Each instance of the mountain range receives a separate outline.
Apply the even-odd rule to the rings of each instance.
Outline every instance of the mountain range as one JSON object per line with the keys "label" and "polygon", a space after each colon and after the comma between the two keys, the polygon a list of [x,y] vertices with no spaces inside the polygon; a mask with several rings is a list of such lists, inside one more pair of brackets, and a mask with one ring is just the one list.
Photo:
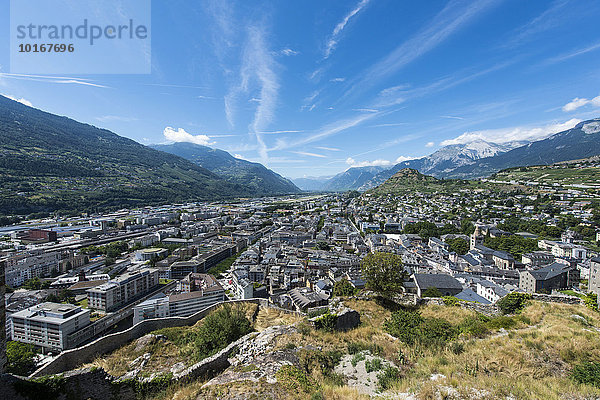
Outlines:
{"label": "mountain range", "polygon": [[[33,108],[0,95],[0,213],[11,214],[22,214],[34,212],[87,212],[91,210],[111,209],[141,205],[260,196],[270,192],[268,182],[262,187],[226,178],[179,156],[153,149],[109,131]],[[273,194],[282,194],[281,183]],[[297,188],[288,184],[291,192],[298,192]],[[266,168],[254,167],[257,171],[265,173]]]}
{"label": "mountain range", "polygon": [[377,167],[359,167],[351,168],[331,178],[321,181],[319,185],[313,185],[310,189],[305,186],[304,182],[295,181],[299,187],[306,190],[317,190],[330,191],[353,190],[365,191],[381,185],[399,171],[408,168],[439,178],[471,179],[485,177],[504,169],[519,166],[548,165],[558,162],[590,157],[600,154],[600,119],[593,119],[580,123],[571,129],[557,133],[545,139],[533,142],[518,141],[500,144],[479,140],[464,144],[453,144],[441,148],[430,155],[421,158],[404,161],[389,168]]}
{"label": "mountain range", "polygon": [[260,164],[241,159],[235,158],[229,153],[225,151],[191,143],[182,143],[154,145],[150,146],[155,149],[182,157],[222,177],[229,182],[250,188],[257,195],[276,195],[297,193],[302,191],[289,180]]}

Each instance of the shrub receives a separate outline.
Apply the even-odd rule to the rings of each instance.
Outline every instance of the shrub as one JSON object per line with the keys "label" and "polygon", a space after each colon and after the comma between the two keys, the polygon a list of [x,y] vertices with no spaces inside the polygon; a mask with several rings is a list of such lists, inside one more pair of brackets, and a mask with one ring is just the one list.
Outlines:
{"label": "shrub", "polygon": [[446,306],[459,306],[460,302],[461,301],[457,298],[453,296],[443,296],[442,298]]}
{"label": "shrub", "polygon": [[423,318],[419,312],[413,311],[400,310],[393,313],[391,319],[384,322],[384,327],[386,331],[408,345],[412,345],[417,343],[425,346],[442,345],[447,341],[455,338],[459,335],[459,330],[448,322],[442,319],[432,318]]}
{"label": "shrub", "polygon": [[316,329],[324,330],[329,332],[334,331],[337,319],[337,315],[333,314],[328,311],[324,314],[316,318],[314,322]]}
{"label": "shrub", "polygon": [[506,316],[499,316],[488,320],[490,321],[486,324],[492,329],[499,329],[503,328],[506,329],[510,329],[516,326],[517,325],[517,321],[515,318]]}
{"label": "shrub", "polygon": [[600,362],[584,362],[575,366],[572,371],[571,376],[576,382],[597,387],[600,387]]}
{"label": "shrub", "polygon": [[512,314],[520,312],[525,306],[528,300],[532,299],[532,295],[527,293],[512,292],[508,294],[497,302],[498,307],[499,307],[503,314]]}
{"label": "shrub", "polygon": [[296,391],[301,390],[306,393],[310,393],[318,389],[318,384],[303,371],[297,367],[292,365],[284,365],[277,371],[276,376],[278,383],[280,384],[289,390]]}
{"label": "shrub", "polygon": [[367,373],[369,373],[377,371],[381,369],[383,365],[382,364],[381,359],[377,358],[373,358],[375,359],[365,361],[365,368]]}
{"label": "shrub", "polygon": [[592,292],[589,292],[584,299],[584,302],[587,307],[593,310],[598,311],[598,298],[596,294]]}
{"label": "shrub", "polygon": [[482,337],[489,333],[489,329],[486,321],[481,318],[475,317],[468,317],[459,325],[459,329],[462,334],[469,336],[478,337]]}
{"label": "shrub", "polygon": [[199,360],[214,354],[236,340],[252,331],[251,323],[246,317],[243,311],[238,307],[233,307],[229,305],[225,305],[209,314],[201,321],[197,329],[189,330],[183,330],[180,328],[167,328],[156,331],[157,334],[164,334],[168,340],[172,342],[180,348],[194,342],[194,359]]}
{"label": "shrub", "polygon": [[377,375],[378,381],[377,386],[379,391],[384,391],[392,387],[393,384],[400,379],[401,375],[399,369],[394,367],[388,366],[382,372]]}
{"label": "shrub", "polygon": [[417,337],[417,329],[424,321],[424,319],[418,311],[408,311],[401,309],[391,314],[391,319],[384,321],[384,329],[391,335],[396,337],[403,342],[409,345],[414,344]]}
{"label": "shrub", "polygon": [[306,373],[310,373],[314,370],[320,370],[324,376],[330,376],[335,367],[340,361],[342,357],[342,352],[335,350],[325,352],[323,351],[301,351],[299,355],[300,365]]}
{"label": "shrub", "polygon": [[354,355],[351,361],[352,366],[355,367],[361,361],[365,360],[365,356],[364,353],[358,353]]}
{"label": "shrub", "polygon": [[367,344],[363,342],[351,342],[347,344],[348,354],[354,354],[358,353],[362,351],[368,351],[374,355],[380,355],[383,353],[383,349],[381,345],[374,343]]}
{"label": "shrub", "polygon": [[464,348],[464,344],[461,342],[453,342],[451,348],[451,350],[454,354],[459,355],[463,353],[465,349]]}

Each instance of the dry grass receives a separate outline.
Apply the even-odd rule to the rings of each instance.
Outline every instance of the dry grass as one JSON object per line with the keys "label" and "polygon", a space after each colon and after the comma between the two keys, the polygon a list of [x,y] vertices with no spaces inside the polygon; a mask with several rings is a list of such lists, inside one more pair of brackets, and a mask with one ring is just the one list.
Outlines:
{"label": "dry grass", "polygon": [[[600,361],[600,340],[598,332],[594,327],[600,327],[600,318],[598,314],[582,306],[578,306],[532,302],[521,314],[535,325],[514,330],[503,336],[493,336],[479,340],[472,340],[465,342],[464,352],[458,355],[447,349],[436,353],[424,354],[407,373],[406,377],[394,389],[419,393],[419,398],[427,399],[437,397],[436,391],[448,385],[466,396],[473,388],[488,391],[486,398],[501,398],[556,399],[568,397],[577,398],[600,396],[600,390],[587,386],[575,384],[568,376],[573,365],[583,360]],[[431,382],[429,379],[432,374],[442,374],[446,376],[446,380]],[[583,316],[592,325],[588,326],[572,318],[574,314]]]}
{"label": "dry grass", "polygon": [[253,326],[259,332],[271,326],[280,325],[291,325],[295,323],[303,320],[303,318],[297,315],[284,312],[276,309],[262,307],[264,308],[260,308]]}
{"label": "dry grass", "polygon": [[[324,351],[339,350],[345,353],[350,342],[380,347],[382,358],[396,362],[399,349],[410,362],[401,368],[403,377],[389,392],[413,393],[420,399],[455,398],[507,399],[579,399],[600,397],[600,389],[575,383],[569,376],[574,365],[585,360],[600,361],[600,314],[581,306],[532,302],[522,312],[517,326],[506,334],[494,333],[482,339],[459,339],[465,349],[457,354],[452,351],[452,345],[445,348],[423,348],[409,347],[383,332],[383,322],[391,315],[390,311],[371,301],[347,300],[345,304],[361,312],[361,326],[348,332],[327,332],[313,329],[299,317],[271,309],[258,309],[248,307],[245,311],[249,317],[256,315],[254,326],[259,331],[273,325],[298,323],[298,333],[280,336],[277,340],[277,349],[290,346],[301,347],[311,345]],[[299,398],[297,393],[288,393],[281,387],[263,382],[242,382],[202,389],[200,381],[169,388],[163,398],[176,400],[222,398],[288,399]],[[149,350],[135,351],[135,344],[129,344],[108,357],[95,361],[96,365],[116,374],[126,372],[130,361]],[[443,318],[455,325],[477,313],[462,308],[430,305],[419,310],[425,318]],[[324,399],[368,399],[352,388],[345,386],[335,386],[317,376]],[[169,354],[181,350],[168,345],[150,350],[154,353],[149,368],[159,368],[169,360]],[[432,382],[432,374],[441,374],[446,377]],[[573,315],[582,316],[587,322],[578,321]]]}
{"label": "dry grass", "polygon": [[157,372],[169,372],[171,366],[180,361],[178,356],[180,351],[174,344],[167,342],[159,341],[137,350],[135,342],[129,344],[104,357],[97,359],[90,365],[100,367],[113,376],[118,377],[123,375],[131,370],[131,363],[137,358],[146,353],[152,354],[142,371],[142,376]]}

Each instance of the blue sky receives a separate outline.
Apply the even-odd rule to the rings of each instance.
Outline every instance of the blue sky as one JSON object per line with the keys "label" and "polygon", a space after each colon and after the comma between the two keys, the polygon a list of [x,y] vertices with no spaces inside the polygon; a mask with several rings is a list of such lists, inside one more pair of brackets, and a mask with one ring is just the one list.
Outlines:
{"label": "blue sky", "polygon": [[[102,127],[145,144],[173,141],[192,141],[220,148],[245,159],[260,162],[287,177],[331,175],[353,166],[374,165],[391,166],[399,160],[427,155],[444,145],[482,139],[498,142],[540,138],[572,126],[581,120],[600,116],[600,2],[589,0],[526,1],[518,0],[446,1],[415,2],[392,0],[311,1],[152,1],[152,74],[146,75],[27,76],[10,73],[8,33],[0,37],[0,93],[27,102],[38,108]],[[8,2],[4,2],[0,14],[1,26],[8,26]]]}

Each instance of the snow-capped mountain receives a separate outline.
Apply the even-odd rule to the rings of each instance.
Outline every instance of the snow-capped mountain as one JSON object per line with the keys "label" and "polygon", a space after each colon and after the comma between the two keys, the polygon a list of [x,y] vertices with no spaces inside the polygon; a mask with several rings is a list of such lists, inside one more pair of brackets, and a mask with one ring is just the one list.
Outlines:
{"label": "snow-capped mountain", "polygon": [[502,144],[493,143],[481,140],[477,140],[466,144],[458,144],[445,146],[432,154],[424,158],[423,166],[420,172],[426,174],[436,176],[455,169],[464,165],[469,165],[482,158],[491,157],[512,150],[513,148],[520,147],[528,142],[513,142]]}
{"label": "snow-capped mountain", "polygon": [[359,190],[366,190],[378,186],[384,182],[397,172],[405,168],[410,168],[415,169],[424,174],[442,178],[457,168],[473,164],[478,160],[483,158],[492,157],[504,153],[528,143],[524,141],[504,143],[503,144],[493,143],[481,140],[479,140],[463,144],[456,144],[445,146],[428,156],[413,160],[405,161],[396,165],[391,168],[380,173],[360,187]]}

